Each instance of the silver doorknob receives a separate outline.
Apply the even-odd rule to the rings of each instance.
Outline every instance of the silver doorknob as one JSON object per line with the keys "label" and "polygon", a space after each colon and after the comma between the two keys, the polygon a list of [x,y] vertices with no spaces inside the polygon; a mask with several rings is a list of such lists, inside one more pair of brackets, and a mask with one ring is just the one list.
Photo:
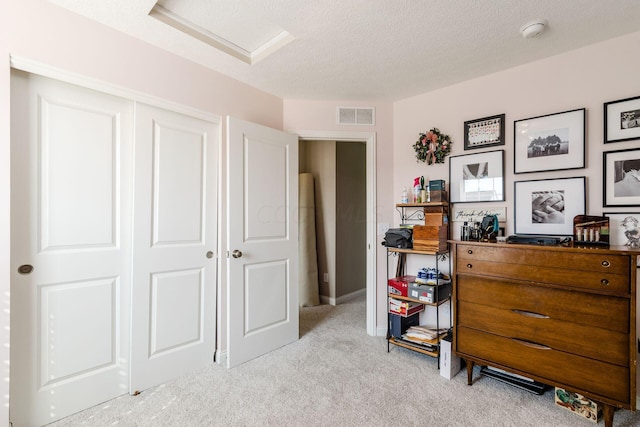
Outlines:
{"label": "silver doorknob", "polygon": [[235,258],[241,258],[243,254],[242,253],[240,250],[234,250],[232,253],[232,257]]}
{"label": "silver doorknob", "polygon": [[206,254],[206,257],[210,259],[213,258],[214,254],[212,251],[208,251]]}

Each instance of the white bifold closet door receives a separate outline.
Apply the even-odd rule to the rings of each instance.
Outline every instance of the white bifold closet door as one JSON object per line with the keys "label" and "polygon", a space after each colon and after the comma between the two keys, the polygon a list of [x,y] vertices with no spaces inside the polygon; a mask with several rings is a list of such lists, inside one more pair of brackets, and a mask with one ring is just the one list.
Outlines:
{"label": "white bifold closet door", "polygon": [[217,216],[216,212],[219,123],[201,120],[31,74],[13,70],[11,88],[12,209],[11,232],[12,239],[10,416],[14,426],[43,425],[126,393],[141,390],[212,362],[214,353]]}
{"label": "white bifold closet door", "polygon": [[133,286],[131,384],[132,391],[148,388],[213,362],[215,346],[215,306],[217,242],[217,167],[219,130],[216,124],[141,104],[136,105],[135,193],[134,211]]}
{"label": "white bifold closet door", "polygon": [[12,260],[11,309],[10,416],[14,426],[33,426],[45,424],[127,392],[129,365],[129,329],[132,168],[133,102],[21,72],[12,72],[12,96],[11,147],[12,151],[11,248]]}

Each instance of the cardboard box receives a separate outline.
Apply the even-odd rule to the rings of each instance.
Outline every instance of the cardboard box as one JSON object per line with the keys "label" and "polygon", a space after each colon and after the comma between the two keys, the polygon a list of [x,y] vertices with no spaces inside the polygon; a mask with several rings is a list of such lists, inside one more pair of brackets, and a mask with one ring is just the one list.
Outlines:
{"label": "cardboard box", "polygon": [[419,303],[399,300],[393,298],[389,298],[389,313],[398,315],[404,317],[408,317],[424,310],[424,305]]}
{"label": "cardboard box", "polygon": [[389,314],[389,323],[390,321],[389,329],[390,335],[393,337],[400,338],[407,330],[411,326],[415,326],[419,325],[419,313],[416,313],[410,316],[405,317],[393,314]]}
{"label": "cardboard box", "polygon": [[408,291],[409,283],[415,281],[416,276],[410,275],[404,275],[406,276],[397,277],[388,279],[388,293],[391,294],[406,297],[408,296]]}
{"label": "cardboard box", "polygon": [[[436,303],[435,299],[436,285],[419,284],[414,282],[409,284],[409,297],[427,303]],[[438,298],[437,302],[443,301],[451,296],[452,288],[452,284],[449,280],[449,283],[438,285]]]}
{"label": "cardboard box", "polygon": [[559,387],[555,387],[554,400],[557,405],[581,416],[595,423],[599,421],[602,416],[602,405],[587,398],[580,394],[568,391]]}
{"label": "cardboard box", "polygon": [[440,344],[440,375],[448,379],[453,378],[461,369],[461,359],[453,353],[452,348],[452,342],[446,339],[443,339]]}

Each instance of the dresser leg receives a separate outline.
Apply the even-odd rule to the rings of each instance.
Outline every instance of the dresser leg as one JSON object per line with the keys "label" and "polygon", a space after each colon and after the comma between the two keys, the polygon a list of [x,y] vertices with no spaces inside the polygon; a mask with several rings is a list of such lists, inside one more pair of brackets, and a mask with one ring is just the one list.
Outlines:
{"label": "dresser leg", "polygon": [[472,385],[473,383],[473,374],[474,362],[469,360],[465,360],[467,367],[467,383],[468,385]]}
{"label": "dresser leg", "polygon": [[614,407],[614,406],[606,404],[604,404],[603,407],[603,415],[605,427],[613,427]]}

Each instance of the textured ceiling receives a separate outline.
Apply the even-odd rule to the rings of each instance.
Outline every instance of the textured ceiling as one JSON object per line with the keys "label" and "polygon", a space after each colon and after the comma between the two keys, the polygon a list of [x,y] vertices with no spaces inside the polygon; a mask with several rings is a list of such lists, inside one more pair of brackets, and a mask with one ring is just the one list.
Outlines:
{"label": "textured ceiling", "polygon": [[[257,16],[291,34],[295,39],[259,62],[249,65],[148,15],[157,0],[49,0],[53,3],[112,27],[265,91],[286,99],[379,100],[398,100],[525,63],[640,30],[640,1],[636,0],[238,0],[225,0],[231,4],[241,4],[252,9]],[[547,31],[535,39],[522,39],[519,28],[535,18],[548,20]],[[196,10],[202,25],[207,23],[202,6],[208,0],[172,0],[160,2],[185,10]],[[230,7],[225,9],[227,22],[239,21]],[[636,46],[630,48],[630,54],[638,54]]]}

